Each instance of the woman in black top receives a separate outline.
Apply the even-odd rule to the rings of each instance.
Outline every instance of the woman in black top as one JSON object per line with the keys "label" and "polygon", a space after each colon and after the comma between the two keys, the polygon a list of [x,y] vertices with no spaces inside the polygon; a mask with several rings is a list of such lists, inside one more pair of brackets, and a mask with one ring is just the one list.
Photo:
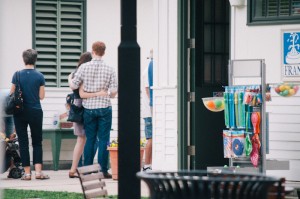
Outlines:
{"label": "woman in black top", "polygon": [[[37,71],[34,66],[37,59],[37,51],[33,49],[28,49],[23,52],[23,60],[25,65],[24,69],[18,72],[18,76],[22,93],[24,107],[23,111],[19,113],[14,115],[14,119],[16,131],[18,137],[20,149],[20,153],[23,169],[24,167],[25,172],[21,179],[24,180],[31,180],[30,158],[28,133],[27,128],[30,127],[30,133],[32,141],[33,153],[33,163],[35,170],[35,178],[43,180],[44,179],[49,179],[49,176],[42,173],[43,156],[42,141],[42,133],[43,117],[43,113],[40,101],[44,99],[45,95],[45,80],[43,74]],[[17,79],[17,71],[12,79],[11,93],[15,91]]]}

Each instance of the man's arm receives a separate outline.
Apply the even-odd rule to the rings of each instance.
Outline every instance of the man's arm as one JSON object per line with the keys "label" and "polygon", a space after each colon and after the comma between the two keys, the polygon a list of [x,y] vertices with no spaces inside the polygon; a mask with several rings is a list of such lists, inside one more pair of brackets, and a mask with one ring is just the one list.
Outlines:
{"label": "man's arm", "polygon": [[118,87],[116,75],[115,71],[113,69],[110,81],[109,86],[108,94],[110,98],[114,98],[117,94],[118,92]]}
{"label": "man's arm", "polygon": [[102,90],[98,92],[91,93],[87,92],[85,92],[83,88],[83,84],[82,84],[79,89],[79,93],[81,98],[85,98],[100,97],[106,97],[108,94],[106,91]]}
{"label": "man's arm", "polygon": [[45,97],[45,86],[43,85],[44,86],[40,86],[39,93],[40,100],[43,100]]}
{"label": "man's arm", "polygon": [[14,84],[11,85],[10,94],[11,94],[15,92],[16,85]]}
{"label": "man's arm", "polygon": [[146,94],[148,98],[149,100],[150,98],[150,92],[149,87],[145,87]]}

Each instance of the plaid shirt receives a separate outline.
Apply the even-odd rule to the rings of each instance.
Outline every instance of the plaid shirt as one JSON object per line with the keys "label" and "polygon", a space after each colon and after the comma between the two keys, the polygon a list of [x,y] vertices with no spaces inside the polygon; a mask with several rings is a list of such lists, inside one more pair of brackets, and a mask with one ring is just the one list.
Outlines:
{"label": "plaid shirt", "polygon": [[[76,72],[72,81],[73,85],[77,88],[83,83],[83,88],[85,92],[92,92],[90,93],[97,92],[102,90],[111,91],[117,91],[117,83],[116,74],[113,68],[107,65],[104,61],[99,58],[93,58],[92,61],[86,63],[81,65]],[[105,97],[95,97],[91,98],[83,99],[83,106],[88,109],[92,109],[105,108],[111,106],[111,102],[109,96]]]}

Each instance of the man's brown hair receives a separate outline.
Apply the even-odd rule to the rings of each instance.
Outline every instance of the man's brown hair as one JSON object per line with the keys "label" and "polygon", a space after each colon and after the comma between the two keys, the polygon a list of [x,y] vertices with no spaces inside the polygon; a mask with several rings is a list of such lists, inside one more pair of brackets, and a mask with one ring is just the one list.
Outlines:
{"label": "man's brown hair", "polygon": [[98,41],[96,42],[94,42],[92,46],[92,49],[95,54],[99,56],[103,56],[105,52],[106,47],[104,43],[105,42]]}

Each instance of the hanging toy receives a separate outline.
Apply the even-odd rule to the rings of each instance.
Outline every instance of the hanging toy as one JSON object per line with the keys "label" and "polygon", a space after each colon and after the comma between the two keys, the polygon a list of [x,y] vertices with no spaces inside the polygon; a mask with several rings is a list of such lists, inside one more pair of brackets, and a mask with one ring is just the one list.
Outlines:
{"label": "hanging toy", "polygon": [[242,142],[238,139],[235,139],[232,144],[233,147],[232,148],[234,154],[239,157],[240,156],[242,155],[244,150],[244,146]]}
{"label": "hanging toy", "polygon": [[250,155],[250,159],[254,167],[257,167],[259,162],[259,151],[261,146],[258,135],[259,134],[255,134],[252,138],[252,151]]}
{"label": "hanging toy", "polygon": [[245,153],[248,158],[251,153],[252,151],[252,145],[251,140],[249,134],[249,132],[246,132],[245,145]]}
{"label": "hanging toy", "polygon": [[260,124],[261,120],[260,117],[260,113],[258,112],[252,112],[251,117],[252,127],[253,125],[253,130],[254,134],[259,134],[260,132]]}
{"label": "hanging toy", "polygon": [[245,157],[245,150],[244,152],[245,136],[244,131],[232,131],[232,135],[231,133],[232,139],[232,147],[233,157]]}

